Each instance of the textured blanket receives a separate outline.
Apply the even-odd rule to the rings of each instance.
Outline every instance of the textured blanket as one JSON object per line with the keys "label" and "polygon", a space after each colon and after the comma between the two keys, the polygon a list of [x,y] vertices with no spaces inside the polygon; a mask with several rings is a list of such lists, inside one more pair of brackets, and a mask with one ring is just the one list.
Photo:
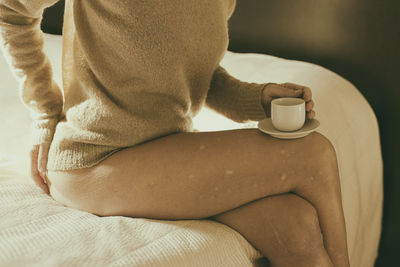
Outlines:
{"label": "textured blanket", "polygon": [[121,217],[101,217],[62,206],[30,184],[2,179],[0,179],[0,266],[119,266],[123,265],[134,266],[253,266],[252,262],[261,256],[241,235],[223,224],[207,220],[187,220],[173,221],[144,219]]}

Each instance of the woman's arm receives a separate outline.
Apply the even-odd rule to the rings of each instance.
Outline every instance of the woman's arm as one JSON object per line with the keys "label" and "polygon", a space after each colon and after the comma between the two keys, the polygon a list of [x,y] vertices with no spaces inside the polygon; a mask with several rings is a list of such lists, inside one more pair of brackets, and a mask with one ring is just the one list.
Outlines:
{"label": "woman's arm", "polygon": [[22,101],[30,111],[33,122],[32,141],[32,146],[30,156],[30,165],[31,175],[35,183],[45,192],[49,195],[49,189],[46,176],[48,151],[63,107],[63,97],[60,89],[53,79],[51,65],[43,50],[43,34],[39,27],[44,9],[56,3],[59,0],[0,0],[0,47],[13,73],[20,83],[19,90]]}
{"label": "woman's arm", "polygon": [[315,113],[313,109],[314,105],[312,98],[311,88],[293,83],[282,83],[284,84],[268,83],[261,84],[255,83],[249,83],[241,81],[231,76],[223,67],[219,66],[214,72],[206,101],[206,105],[217,112],[237,122],[245,122],[250,120],[257,121],[270,117],[270,103],[274,98],[285,97],[299,97],[304,99],[306,103],[307,118],[311,119],[315,117]]}
{"label": "woman's arm", "polygon": [[54,130],[62,110],[63,100],[61,91],[53,79],[51,66],[49,61],[43,50],[43,34],[40,28],[43,10],[57,2],[59,0],[0,0],[0,46],[10,67],[20,84],[19,90],[22,101],[29,108],[33,122],[33,144],[50,143],[53,137]]}
{"label": "woman's arm", "polygon": [[219,66],[214,72],[211,82],[206,101],[206,105],[217,112],[234,121],[241,123],[251,120],[255,121],[259,121],[266,118],[266,115],[262,103],[262,91],[267,84],[250,83],[241,81],[231,76],[223,67]]}

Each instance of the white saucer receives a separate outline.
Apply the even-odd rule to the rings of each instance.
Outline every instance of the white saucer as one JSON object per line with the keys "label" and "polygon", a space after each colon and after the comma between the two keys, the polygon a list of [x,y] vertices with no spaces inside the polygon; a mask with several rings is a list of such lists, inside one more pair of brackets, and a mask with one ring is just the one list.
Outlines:
{"label": "white saucer", "polygon": [[314,131],[319,127],[320,123],[319,121],[315,119],[310,119],[312,120],[306,119],[305,123],[301,129],[295,131],[289,132],[280,131],[275,128],[274,127],[270,118],[267,118],[263,120],[258,122],[258,129],[263,132],[269,134],[274,137],[282,139],[291,139],[300,138],[305,136]]}

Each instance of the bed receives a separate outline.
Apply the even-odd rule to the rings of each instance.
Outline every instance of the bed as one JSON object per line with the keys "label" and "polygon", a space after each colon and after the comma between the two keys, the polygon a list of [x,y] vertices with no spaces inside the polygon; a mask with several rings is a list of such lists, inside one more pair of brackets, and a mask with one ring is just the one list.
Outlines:
{"label": "bed", "polygon": [[[0,54],[0,112],[1,116],[0,137],[0,266],[118,266],[122,265],[135,266],[268,266],[268,261],[240,234],[227,226],[211,220],[180,220],[176,221],[121,217],[100,217],[60,205],[32,183],[28,173],[28,146],[30,135],[30,119],[27,111],[19,100],[16,81],[10,72],[2,54]],[[261,54],[243,54],[227,51],[221,64],[233,75],[242,80],[252,82],[294,82],[312,87],[317,119],[322,123],[318,131],[328,137],[334,145],[338,158],[351,267],[372,267],[377,256],[381,229],[383,189],[382,161],[377,120],[371,107],[358,90],[350,82],[333,72],[318,65]],[[227,119],[205,107],[194,119],[194,127],[201,131],[211,131],[241,128],[257,127],[256,122],[240,124]],[[46,52],[51,61],[56,81],[61,85],[61,36],[44,34]]]}

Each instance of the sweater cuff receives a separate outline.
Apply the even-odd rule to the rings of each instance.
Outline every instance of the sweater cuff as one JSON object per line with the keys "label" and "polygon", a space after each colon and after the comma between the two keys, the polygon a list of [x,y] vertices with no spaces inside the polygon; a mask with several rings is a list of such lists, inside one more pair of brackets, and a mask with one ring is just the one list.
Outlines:
{"label": "sweater cuff", "polygon": [[31,144],[34,145],[39,145],[45,143],[49,143],[52,141],[55,131],[56,126],[58,122],[58,117],[53,117],[51,118],[44,119],[40,120],[37,120],[33,121],[32,126],[32,135]]}
{"label": "sweater cuff", "polygon": [[246,90],[241,90],[242,94],[240,98],[242,112],[252,121],[260,121],[266,118],[266,114],[262,105],[262,92],[266,84],[247,83]]}

